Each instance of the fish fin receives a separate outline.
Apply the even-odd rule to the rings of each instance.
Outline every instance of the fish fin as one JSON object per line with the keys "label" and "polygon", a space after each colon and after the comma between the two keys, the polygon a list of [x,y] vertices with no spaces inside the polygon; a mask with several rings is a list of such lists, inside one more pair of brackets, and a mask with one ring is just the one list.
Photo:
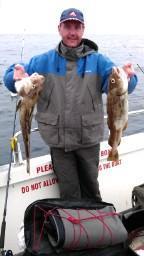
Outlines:
{"label": "fish fin", "polygon": [[34,107],[32,107],[29,113],[29,117],[28,128],[28,132],[30,136],[31,130],[31,126],[32,122],[33,114]]}
{"label": "fish fin", "polygon": [[30,114],[30,122],[32,122],[33,113],[34,109],[34,105],[31,109]]}
{"label": "fish fin", "polygon": [[20,99],[17,104],[16,109],[17,112],[19,110],[21,106],[22,100]]}
{"label": "fish fin", "polygon": [[26,161],[27,161],[27,173],[30,174],[30,159],[28,157]]}
{"label": "fish fin", "polygon": [[117,148],[116,150],[111,149],[109,152],[107,160],[110,161],[115,161],[119,160],[119,156]]}
{"label": "fish fin", "polygon": [[125,130],[128,126],[128,120],[125,124],[125,127],[124,125],[123,130]]}

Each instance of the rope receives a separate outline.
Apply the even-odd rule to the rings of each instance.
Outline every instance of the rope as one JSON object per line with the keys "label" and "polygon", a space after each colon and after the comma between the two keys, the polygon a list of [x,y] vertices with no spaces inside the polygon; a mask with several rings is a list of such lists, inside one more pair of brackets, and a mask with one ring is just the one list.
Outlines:
{"label": "rope", "polygon": [[138,67],[142,72],[144,75],[144,70],[141,68],[139,64],[137,64]]}
{"label": "rope", "polygon": [[[33,249],[37,252],[40,247],[40,243],[42,239],[44,232],[44,226],[45,222],[49,216],[52,216],[67,220],[73,224],[73,238],[68,247],[66,248],[65,246],[65,249],[70,249],[77,248],[77,246],[83,234],[86,236],[87,240],[86,248],[91,248],[90,245],[91,240],[90,238],[90,234],[87,230],[82,223],[88,221],[92,220],[96,220],[100,222],[103,226],[103,231],[96,243],[98,246],[102,243],[105,235],[106,229],[110,237],[111,245],[113,241],[113,236],[112,231],[105,221],[104,219],[107,217],[111,217],[118,216],[118,213],[114,212],[109,212],[107,213],[102,210],[96,210],[98,214],[95,214],[89,210],[85,209],[77,209],[77,217],[72,216],[68,211],[68,209],[66,209],[60,208],[60,210],[64,212],[66,215],[66,217],[60,215],[55,213],[55,210],[59,209],[56,207],[47,211],[39,206],[35,206],[34,208],[33,217]],[[37,239],[36,236],[36,211],[39,210],[44,213],[43,214],[40,218],[42,222],[40,226],[40,222],[38,225],[39,227],[39,231]],[[89,213],[90,216],[83,218],[79,215],[81,210],[84,210]],[[79,225],[79,234],[76,234],[76,225]],[[43,215],[44,219],[42,217]]]}

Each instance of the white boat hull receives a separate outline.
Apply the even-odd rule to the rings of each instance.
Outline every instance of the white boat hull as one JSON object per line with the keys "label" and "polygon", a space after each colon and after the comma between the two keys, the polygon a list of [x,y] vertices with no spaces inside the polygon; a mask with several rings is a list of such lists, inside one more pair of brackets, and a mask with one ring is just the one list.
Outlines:
{"label": "white boat hull", "polygon": [[[15,253],[21,252],[20,251],[17,240],[17,235],[24,217],[25,210],[29,204],[39,199],[48,198],[55,198],[59,197],[59,192],[57,180],[53,172],[51,162],[50,155],[47,155],[31,159],[31,171],[30,175],[26,173],[25,161],[22,166],[15,167],[12,165],[7,208],[6,220],[5,249],[11,249]],[[102,195],[103,201],[109,202],[114,204],[118,212],[131,208],[131,196],[133,187],[142,183],[144,179],[143,163],[144,151],[144,133],[140,133],[134,135],[123,137],[119,147],[120,159],[117,163],[113,162],[108,162],[107,158],[109,147],[106,141],[101,144],[99,172],[99,178],[100,190]],[[3,212],[5,201],[5,196],[7,181],[7,176],[9,165],[0,166],[0,224],[2,223],[3,217]]]}

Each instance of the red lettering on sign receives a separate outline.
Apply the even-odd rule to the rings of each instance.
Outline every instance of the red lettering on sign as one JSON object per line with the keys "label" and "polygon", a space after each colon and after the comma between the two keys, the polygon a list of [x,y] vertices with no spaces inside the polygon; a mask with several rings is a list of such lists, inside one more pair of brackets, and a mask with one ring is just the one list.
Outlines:
{"label": "red lettering on sign", "polygon": [[122,160],[121,159],[117,161],[111,161],[104,163],[100,163],[98,169],[98,171],[107,170],[108,169],[122,164]]}
{"label": "red lettering on sign", "polygon": [[21,187],[21,191],[23,194],[29,192],[29,186],[24,186],[26,187]]}
{"label": "red lettering on sign", "polygon": [[32,190],[36,190],[40,188],[41,188],[41,182],[37,183],[31,184],[31,190],[34,191]]}
{"label": "red lettering on sign", "polygon": [[47,172],[51,170],[53,170],[52,164],[51,163],[41,166],[36,167],[36,172],[38,173],[43,172]]}
{"label": "red lettering on sign", "polygon": [[43,180],[43,185],[44,187],[53,185],[54,184],[58,183],[58,179],[56,178],[51,178],[53,179],[48,179],[44,181]]}
{"label": "red lettering on sign", "polygon": [[106,162],[108,163],[104,163],[103,166],[104,169],[110,168],[110,162]]}
{"label": "red lettering on sign", "polygon": [[102,164],[99,164],[98,169],[98,171],[102,171]]}
{"label": "red lettering on sign", "polygon": [[101,150],[100,153],[101,156],[107,156],[108,155],[110,150],[108,149],[104,149],[106,150]]}
{"label": "red lettering on sign", "polygon": [[58,183],[58,178],[56,177],[52,178],[50,178],[41,182],[34,183],[28,186],[28,185],[21,187],[21,191],[23,195],[24,194],[31,191],[35,191],[42,188],[43,187],[45,187],[53,185],[57,183]]}
{"label": "red lettering on sign", "polygon": [[116,166],[121,164],[121,160],[116,160],[118,161],[112,161],[112,167]]}

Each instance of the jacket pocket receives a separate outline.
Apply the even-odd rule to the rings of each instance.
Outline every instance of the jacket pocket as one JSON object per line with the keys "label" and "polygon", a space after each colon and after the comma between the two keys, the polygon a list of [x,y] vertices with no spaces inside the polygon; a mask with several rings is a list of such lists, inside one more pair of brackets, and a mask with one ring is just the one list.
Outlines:
{"label": "jacket pocket", "polygon": [[102,135],[103,132],[101,128],[102,124],[100,118],[99,119],[96,115],[96,113],[88,113],[90,114],[83,115],[82,118],[82,143],[84,144],[88,144],[99,143],[101,139]]}
{"label": "jacket pocket", "polygon": [[38,127],[41,135],[44,140],[47,144],[56,145],[59,143],[59,115],[55,114],[45,113],[37,113],[36,115],[36,119],[38,122]]}

